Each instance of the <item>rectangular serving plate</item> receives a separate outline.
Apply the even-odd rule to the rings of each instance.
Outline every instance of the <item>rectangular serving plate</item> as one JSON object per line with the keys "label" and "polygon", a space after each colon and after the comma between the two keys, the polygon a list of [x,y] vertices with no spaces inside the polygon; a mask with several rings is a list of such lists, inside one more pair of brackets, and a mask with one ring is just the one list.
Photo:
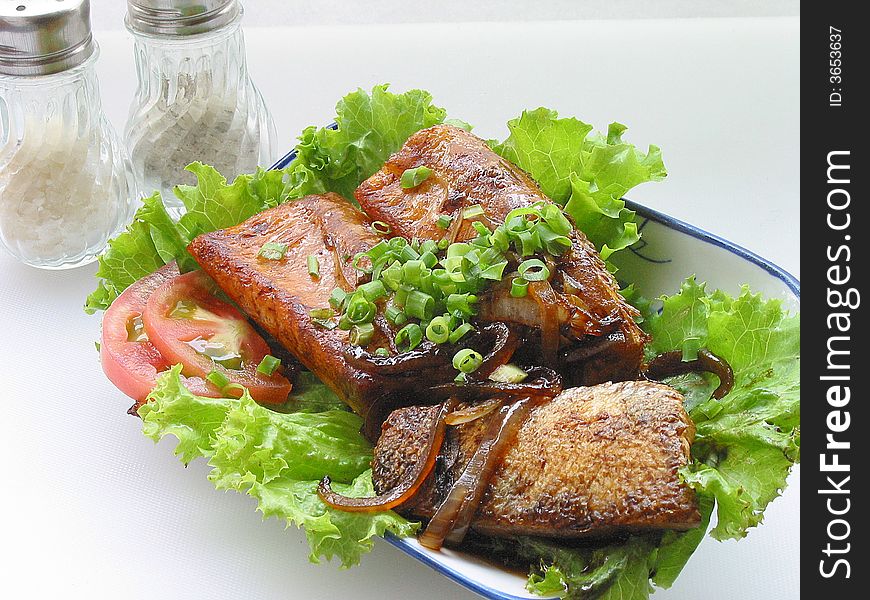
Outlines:
{"label": "rectangular serving plate", "polygon": [[[735,296],[744,285],[768,299],[779,298],[788,311],[798,312],[800,307],[800,283],[794,276],[754,253],[706,231],[659,212],[627,200],[626,206],[637,213],[638,226],[643,238],[631,248],[616,255],[612,261],[619,267],[618,276],[620,280],[632,282],[641,294],[650,299],[677,292],[685,278],[694,274],[699,282],[706,282],[708,291],[719,289]],[[389,534],[385,538],[391,545],[468,589],[489,600],[513,600],[542,599],[525,590],[526,578],[500,568],[473,555],[448,549],[436,553],[424,548],[413,538],[399,538]],[[271,168],[278,169],[287,166],[297,155],[292,150]]]}

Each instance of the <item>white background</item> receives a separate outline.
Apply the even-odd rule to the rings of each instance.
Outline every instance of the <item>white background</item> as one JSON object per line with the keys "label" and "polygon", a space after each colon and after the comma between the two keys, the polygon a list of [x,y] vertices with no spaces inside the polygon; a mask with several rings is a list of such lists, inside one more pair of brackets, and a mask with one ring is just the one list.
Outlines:
{"label": "white background", "polygon": [[[425,86],[452,115],[473,122],[483,137],[505,136],[505,121],[526,107],[546,105],[603,127],[615,118],[630,126],[627,138],[639,145],[661,145],[670,175],[664,183],[643,185],[631,194],[632,199],[693,223],[755,251],[799,277],[799,43],[797,18],[615,20],[603,3],[590,3],[605,20],[555,23],[432,23],[432,7],[417,20],[395,2],[378,2],[373,10],[350,12],[351,2],[338,2],[345,10],[341,18],[312,14],[311,2],[257,2],[247,13],[255,23],[265,23],[261,6],[291,5],[301,12],[273,13],[275,24],[305,23],[306,27],[250,28],[247,35],[250,68],[272,110],[287,149],[304,125],[330,122],[335,101],[350,89],[391,81],[395,90]],[[84,316],[79,307],[94,285],[93,266],[67,272],[44,272],[24,267],[0,252],[0,465],[0,597],[177,598],[275,599],[280,598],[436,599],[473,597],[469,593],[381,542],[355,570],[341,571],[334,565],[309,565],[304,535],[273,521],[262,522],[249,498],[214,491],[200,462],[184,469],[171,454],[172,443],[153,444],[138,432],[138,420],[123,414],[129,402],[103,378],[92,343],[98,337],[99,318]],[[799,476],[794,474],[785,495],[770,506],[765,524],[739,543],[704,542],[673,589],[655,594],[656,600],[798,598]],[[107,15],[109,0],[93,1],[102,55],[98,66],[106,112],[120,129],[135,85],[130,40]],[[797,2],[775,2],[762,9],[740,2],[710,4],[712,8],[795,15]],[[489,20],[463,4],[449,2],[444,20]],[[424,21],[400,26],[346,24],[388,14],[390,6],[404,16],[383,21]],[[554,2],[535,13],[553,16],[553,6],[578,17],[567,2]],[[514,2],[507,19],[522,19]],[[663,5],[677,11],[684,3],[667,2]],[[116,15],[121,1],[110,0]]]}

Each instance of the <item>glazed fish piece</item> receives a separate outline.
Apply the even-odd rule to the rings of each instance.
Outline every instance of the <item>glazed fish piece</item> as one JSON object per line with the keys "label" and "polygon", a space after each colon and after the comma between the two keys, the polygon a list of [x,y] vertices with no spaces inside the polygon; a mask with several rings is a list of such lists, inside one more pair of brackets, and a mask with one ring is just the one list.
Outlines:
{"label": "glazed fish piece", "polygon": [[[237,226],[200,235],[187,248],[206,273],[210,275],[227,295],[258,324],[358,412],[363,412],[377,394],[383,383],[378,377],[355,368],[345,360],[344,354],[349,344],[347,332],[337,329],[328,330],[315,323],[310,315],[311,309],[328,308],[329,295],[336,286],[348,291],[357,287],[359,274],[351,265],[354,254],[367,250],[381,240],[372,230],[368,218],[340,196],[331,193],[311,196],[286,203],[258,214]],[[282,260],[270,260],[257,255],[267,241],[288,245]],[[307,265],[309,255],[317,257],[320,277],[310,276]]]}
{"label": "glazed fish piece", "polygon": [[[462,129],[446,125],[439,125],[416,132],[386,163],[383,168],[359,186],[354,195],[363,209],[372,219],[387,222],[396,234],[409,238],[467,240],[477,235],[470,222],[459,218],[466,207],[480,204],[486,215],[485,223],[491,227],[499,225],[511,210],[550,201],[526,173],[491,150],[483,140]],[[648,336],[633,322],[638,313],[618,293],[618,285],[592,244],[582,232],[574,231],[572,248],[560,258],[557,271],[551,282],[556,297],[548,302],[567,346],[582,340],[585,353],[575,354],[583,359],[572,370],[572,380],[585,384],[636,378],[642,359],[642,350]],[[545,325],[544,308],[532,298],[512,298],[508,286],[496,288],[481,301],[481,319],[510,322],[537,327]],[[431,168],[432,174],[420,185],[411,189],[402,189],[401,177],[404,170],[420,166]],[[437,220],[442,215],[453,217],[451,228],[446,232],[438,227]]]}
{"label": "glazed fish piece", "polygon": [[[687,464],[695,427],[683,408],[683,396],[666,385],[642,380],[568,389],[548,403],[536,407],[521,428],[490,481],[470,527],[481,534],[500,536],[525,535],[565,538],[595,537],[654,529],[688,530],[701,522],[693,490],[680,481],[678,470]],[[417,407],[395,410],[386,421],[374,452],[373,475],[376,492],[383,493],[395,485],[403,473],[422,455],[426,434],[421,424],[429,422],[436,407]],[[416,497],[399,509],[403,514],[417,518],[431,518],[481,442],[491,416],[450,428],[435,470]]]}

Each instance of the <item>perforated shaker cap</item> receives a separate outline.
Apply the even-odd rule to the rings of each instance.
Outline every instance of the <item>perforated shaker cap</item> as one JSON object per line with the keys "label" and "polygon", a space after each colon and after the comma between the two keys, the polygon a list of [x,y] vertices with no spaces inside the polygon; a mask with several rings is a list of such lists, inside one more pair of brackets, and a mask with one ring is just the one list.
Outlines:
{"label": "perforated shaker cap", "polygon": [[240,2],[236,0],[127,0],[127,13],[125,21],[129,29],[135,33],[170,36],[183,36],[204,33],[223,27],[239,17],[242,11]]}
{"label": "perforated shaker cap", "polygon": [[80,64],[92,55],[95,49],[90,26],[90,0],[0,0],[0,73],[7,75],[26,76],[48,75],[69,69]]}

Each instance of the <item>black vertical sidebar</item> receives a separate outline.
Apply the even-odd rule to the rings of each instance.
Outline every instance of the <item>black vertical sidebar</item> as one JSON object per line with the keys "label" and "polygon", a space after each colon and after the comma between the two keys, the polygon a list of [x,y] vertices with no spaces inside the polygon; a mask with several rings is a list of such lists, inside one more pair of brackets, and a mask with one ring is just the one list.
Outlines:
{"label": "black vertical sidebar", "polygon": [[801,21],[801,180],[802,346],[801,587],[807,598],[820,597],[841,600],[867,597],[870,567],[863,559],[870,544],[866,534],[867,489],[870,478],[865,464],[870,456],[870,428],[866,382],[867,312],[870,308],[867,249],[870,238],[870,220],[866,215],[870,174],[865,121],[870,107],[867,91],[867,71],[869,60],[867,20],[858,15],[861,3],[821,2],[805,3]]}

